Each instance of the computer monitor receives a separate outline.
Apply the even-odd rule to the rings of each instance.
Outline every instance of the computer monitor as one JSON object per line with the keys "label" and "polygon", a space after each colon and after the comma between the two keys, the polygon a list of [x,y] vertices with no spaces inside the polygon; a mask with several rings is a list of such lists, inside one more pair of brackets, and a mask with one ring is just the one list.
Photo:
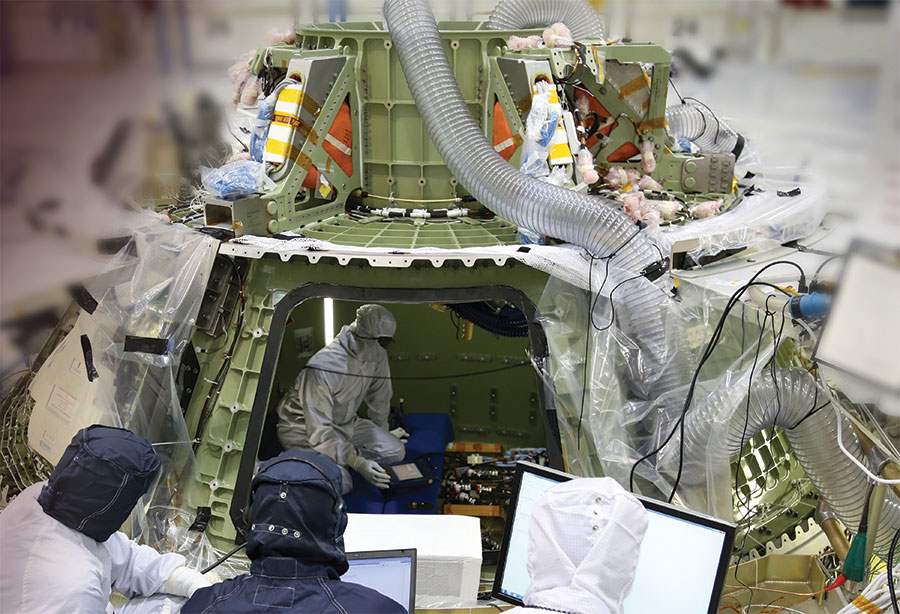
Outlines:
{"label": "computer monitor", "polygon": [[[638,496],[648,514],[648,527],[641,545],[638,563],[631,592],[624,602],[624,614],[643,614],[649,612],[664,612],[672,614],[716,613],[734,537],[734,525],[708,516]],[[530,582],[527,567],[530,519],[534,503],[542,493],[555,485],[576,477],[530,463],[520,462],[517,467],[513,495],[507,513],[507,524],[492,593],[494,597],[516,605],[524,605],[523,599]],[[686,573],[674,573],[680,568]]]}
{"label": "computer monitor", "polygon": [[408,613],[413,612],[415,603],[416,549],[404,549],[400,550],[392,550],[357,552],[346,553],[350,569],[342,576],[341,580],[362,585],[377,591],[395,601],[405,608]]}

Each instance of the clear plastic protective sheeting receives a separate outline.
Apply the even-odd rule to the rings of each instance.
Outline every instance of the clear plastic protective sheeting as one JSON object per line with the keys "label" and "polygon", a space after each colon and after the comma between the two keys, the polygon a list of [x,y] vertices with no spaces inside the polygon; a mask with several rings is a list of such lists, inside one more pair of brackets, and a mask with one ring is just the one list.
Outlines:
{"label": "clear plastic protective sheeting", "polygon": [[[685,251],[695,261],[704,256],[713,256],[729,249],[750,247],[765,242],[783,243],[808,236],[819,226],[826,213],[826,195],[823,183],[819,177],[801,174],[796,169],[774,168],[740,180],[741,185],[755,188],[737,206],[722,214],[683,225],[655,226],[648,228],[651,237],[664,252],[670,254],[676,243],[683,242],[680,251]],[[799,187],[799,194],[793,195]]]}
{"label": "clear plastic protective sheeting", "polygon": [[[177,552],[184,556],[188,567],[199,570],[204,569],[220,560],[226,553],[214,548],[205,534],[201,531],[191,529],[195,519],[187,510],[163,505],[154,505],[149,508],[146,515],[150,533],[154,540],[148,544],[160,552]],[[217,580],[223,580],[249,573],[249,560],[241,554],[235,554],[217,566],[213,572]]]}
{"label": "clear plastic protective sheeting", "polygon": [[549,157],[549,145],[552,140],[559,122],[559,117],[557,113],[551,110],[550,102],[549,85],[546,81],[540,81],[535,84],[536,91],[532,96],[532,104],[526,121],[525,140],[520,171],[526,175],[537,178],[546,177],[550,174],[550,169],[547,161]]}
{"label": "clear plastic protective sheeting", "polygon": [[[800,332],[780,310],[768,311],[737,301],[725,317],[717,343],[699,372],[690,402],[686,406],[693,376],[731,298],[741,284],[714,282],[703,285],[681,280],[674,299],[659,303],[663,308],[651,313],[659,329],[650,343],[630,330],[652,331],[654,327],[634,328],[633,320],[649,313],[629,309],[630,295],[671,291],[662,279],[654,284],[599,261],[580,267],[570,258],[567,278],[551,277],[537,306],[550,350],[548,360],[534,365],[553,397],[568,471],[583,476],[606,475],[644,495],[667,500],[678,482],[674,502],[729,521],[734,518],[732,459],[764,428],[779,425],[806,476],[845,527],[857,527],[869,492],[864,472],[839,448],[838,439],[859,462],[876,472],[876,467],[865,455],[849,420],[829,405],[829,397],[789,348]],[[900,518],[900,499],[887,492],[879,531],[870,538],[883,550]]]}
{"label": "clear plastic protective sheeting", "polygon": [[[642,341],[629,335],[622,327],[624,297],[639,284],[653,286],[655,292],[671,292],[662,281],[652,284],[644,278],[612,282],[619,277],[612,267],[608,276],[603,262],[592,265],[590,295],[586,286],[551,278],[538,306],[551,354],[543,378],[553,391],[568,470],[581,475],[607,475],[627,488],[631,480],[631,469],[640,458],[660,447],[678,423],[692,376],[709,336],[715,328],[730,294],[711,291],[684,282],[678,286],[677,299],[667,301],[662,316],[664,329],[655,361],[642,359]],[[709,395],[733,396],[724,406],[733,412],[746,393],[758,340],[762,343],[755,370],[766,363],[772,351],[771,319],[761,334],[762,317],[757,321],[757,309],[736,307],[731,312],[715,352],[704,366],[694,396],[693,407]],[[730,459],[701,453],[691,457],[699,461],[685,464],[678,495],[681,504],[728,520],[733,515]],[[637,466],[635,473],[635,491],[656,498],[666,498],[672,489],[677,471],[680,435],[676,432],[667,446]],[[697,449],[713,445],[727,430],[731,416],[730,412],[708,430],[706,439],[690,442]],[[682,381],[659,385],[657,374],[645,369],[653,364],[661,371],[673,372],[669,362],[682,362]],[[630,383],[637,380],[656,383],[637,391]]]}
{"label": "clear plastic protective sheeting", "polygon": [[[194,464],[193,446],[184,421],[176,377],[182,354],[190,342],[217,248],[217,241],[182,226],[154,220],[135,231],[131,241],[113,260],[136,258],[134,273],[131,278],[109,288],[96,298],[99,304],[92,317],[98,328],[91,339],[98,376],[98,386],[93,405],[109,414],[118,414],[120,426],[131,430],[152,443],[162,462],[159,482],[149,495],[151,503],[180,505],[180,482],[189,476]],[[133,516],[145,534],[147,527],[139,512]],[[137,527],[133,526],[132,537],[137,537]],[[152,535],[144,534],[143,538],[150,542]]]}
{"label": "clear plastic protective sheeting", "polygon": [[[185,424],[175,375],[195,329],[196,320],[218,244],[212,238],[184,227],[148,216],[146,224],[134,229],[131,239],[108,264],[107,273],[86,285],[97,305],[91,313],[83,309],[73,331],[58,345],[35,379],[46,377],[52,385],[45,401],[41,402],[33,386],[31,390],[36,402],[29,427],[29,443],[53,462],[86,418],[91,423],[127,428],[152,443],[162,462],[158,481],[132,515],[126,531],[133,537],[152,543],[144,513],[147,504],[181,505],[180,483],[194,469],[192,443]],[[71,405],[61,414],[59,400],[64,392]],[[55,434],[49,442],[34,439],[47,432]],[[77,396],[65,392],[79,385]]]}

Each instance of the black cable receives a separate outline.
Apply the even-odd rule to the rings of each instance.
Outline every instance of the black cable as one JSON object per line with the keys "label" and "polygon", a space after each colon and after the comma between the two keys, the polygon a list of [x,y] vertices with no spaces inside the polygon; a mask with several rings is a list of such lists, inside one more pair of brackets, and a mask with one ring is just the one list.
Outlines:
{"label": "black cable", "polygon": [[808,246],[801,245],[797,240],[792,240],[781,244],[783,246],[803,253],[807,253],[824,256],[842,256],[843,254],[818,249]]}
{"label": "black cable", "polygon": [[593,313],[599,300],[603,288],[604,288],[609,276],[609,262],[608,258],[604,263],[605,267],[603,280],[594,297],[592,297],[590,287],[588,296],[589,306],[589,311],[588,316],[590,325],[595,328],[596,328],[593,321]]}
{"label": "black cable", "polygon": [[[615,257],[642,229],[640,229],[630,236],[624,243],[611,253],[604,257],[595,257],[589,254],[591,258],[591,268],[595,260],[605,260],[605,270],[603,280],[595,296],[589,305],[589,320],[592,327],[596,330],[600,330],[593,321],[593,313],[595,310],[603,289],[609,277],[609,268],[611,259]],[[661,261],[665,259],[660,249],[655,243],[651,243],[657,250],[661,257]],[[591,294],[590,285],[590,280],[591,273],[589,268],[589,298]],[[643,273],[625,281],[627,281],[644,276]],[[614,319],[614,312],[613,310],[611,322],[612,323]],[[610,294],[610,303],[612,294],[615,290],[615,287]],[[623,282],[618,285],[622,285]],[[607,326],[604,330],[610,326]]]}
{"label": "black cable", "polygon": [[245,301],[243,279],[237,265],[231,270],[237,279],[240,305],[240,310],[236,321],[234,337],[223,362],[213,381],[200,413],[196,434],[195,435],[193,447],[195,451],[199,445],[203,428],[209,417],[211,410],[211,400],[220,387],[223,376],[234,354],[241,331],[244,315],[246,299]]}
{"label": "black cable", "polygon": [[681,103],[684,104],[685,100],[680,94],[677,89],[675,85],[674,81],[670,75],[669,80],[669,81],[673,88]]}
{"label": "black cable", "polygon": [[777,380],[776,363],[778,347],[781,342],[786,319],[785,314],[786,309],[789,303],[785,303],[782,309],[782,313],[781,326],[777,335],[775,333],[774,314],[771,320],[771,327],[773,338],[773,353],[770,362],[770,376],[772,379],[775,390],[776,410],[775,417],[773,422],[777,424],[782,407],[781,402],[780,391]]}
{"label": "black cable", "polygon": [[[580,451],[580,437],[585,409],[587,388],[588,355],[590,350],[590,327],[594,326],[593,319],[593,310],[609,275],[609,264],[612,258],[618,255],[643,229],[639,228],[609,254],[600,258],[588,252],[590,260],[588,275],[588,292],[587,296],[588,310],[588,319],[590,326],[586,327],[582,400],[576,435],[576,448]],[[605,260],[605,272],[603,281],[597,291],[597,298],[592,299],[592,283],[593,267],[596,260]]]}
{"label": "black cable", "polygon": [[206,574],[220,565],[233,555],[248,544],[245,542],[234,548],[229,552],[219,559],[210,565],[199,571],[200,574]]}
{"label": "black cable", "polygon": [[888,554],[887,565],[887,580],[890,596],[891,604],[895,614],[900,614],[900,605],[898,605],[898,600],[894,583],[893,573],[894,557],[900,537],[900,528],[898,528],[891,542]]}
{"label": "black cable", "polygon": [[[683,101],[692,100],[697,103],[704,107],[712,114],[716,121],[716,133],[714,139],[714,143],[718,143],[719,134],[721,126],[721,122],[716,113],[707,105],[701,101],[693,97],[686,97],[682,99]],[[705,125],[703,130],[705,133]],[[705,116],[704,119],[705,122]]]}
{"label": "black cable", "polygon": [[[580,451],[580,437],[584,415],[588,382],[588,358],[589,354],[591,333],[589,328],[586,328],[585,335],[585,347],[583,365],[583,382],[581,406],[576,435],[576,448]],[[593,309],[591,297],[592,295],[592,272],[595,259],[591,254],[588,275],[588,292],[587,297],[588,319],[593,326]],[[607,261],[607,274],[608,272],[608,259]]]}
{"label": "black cable", "polygon": [[[785,319],[784,310],[787,304],[782,308],[782,322],[777,338],[775,334],[774,325],[775,313],[770,311],[766,308],[765,316],[761,325],[755,354],[748,379],[747,396],[745,410],[745,418],[737,456],[739,470],[741,454],[745,444],[746,435],[749,424],[749,419],[752,385],[754,374],[758,361],[763,335],[765,331],[767,320],[771,319],[773,338],[773,353],[770,363],[770,376],[775,387],[776,403],[776,412],[774,421],[776,424],[781,410],[780,394],[775,371],[777,353],[784,327]],[[740,493],[738,487],[738,471],[735,471],[735,492],[738,497],[738,502],[740,505]],[[743,504],[749,509],[750,497],[749,493]]]}
{"label": "black cable", "polygon": [[[708,351],[703,357],[694,374],[686,401],[678,425],[680,438],[679,441],[679,459],[677,475],[667,502],[671,503],[677,490],[679,484],[683,473],[685,417],[690,405],[690,401],[692,400],[698,376],[703,365],[710,356],[719,340],[724,329],[724,318],[719,323],[717,331],[715,335],[715,344],[708,345]],[[789,293],[773,285],[766,282],[756,282],[755,280],[767,267],[765,267],[755,274],[744,288],[748,288],[752,285],[760,285],[773,288],[783,293],[788,296],[792,296]],[[729,302],[728,311],[734,306],[735,302]]]}
{"label": "black cable", "polygon": [[691,403],[701,369],[713,352],[721,336],[727,316],[743,294],[751,287],[760,286],[772,288],[786,295],[791,296],[788,292],[770,283],[756,281],[760,274],[767,269],[783,261],[779,261],[768,265],[755,274],[747,283],[736,291],[730,298],[698,364],[692,378],[681,414],[672,430],[659,446],[636,461],[632,466],[629,479],[629,490],[633,492],[634,488],[634,476],[637,466],[657,453],[665,447],[674,436],[676,432],[680,433],[678,472],[670,495],[667,501],[672,502],[683,472],[684,442],[684,420]]}
{"label": "black cable", "polygon": [[[760,507],[754,511],[748,505],[746,514],[738,521],[738,526],[746,522],[748,523],[744,530],[741,543],[737,549],[738,551],[743,550],[750,532],[749,521],[755,516],[760,515],[762,508]],[[743,555],[739,554],[735,566],[735,579],[749,591],[749,596],[748,603],[752,603],[753,599],[753,588],[740,579],[738,573],[738,569]]]}
{"label": "black cable", "polygon": [[741,305],[741,341],[740,346],[741,350],[740,355],[743,356],[745,343],[745,308],[746,304],[742,302]]}
{"label": "black cable", "polygon": [[[738,480],[740,469],[740,463],[741,453],[745,444],[746,435],[749,424],[749,419],[751,395],[753,376],[758,360],[761,347],[762,338],[765,331],[765,326],[770,314],[767,312],[760,327],[760,331],[755,354],[748,379],[747,396],[745,410],[745,418],[737,455],[738,459],[738,466],[735,472],[735,493],[738,498],[738,503],[740,506],[740,493],[738,484]],[[749,503],[751,497],[749,493],[743,504],[749,509]]]}
{"label": "black cable", "polygon": [[754,281],[761,274],[765,271],[775,266],[783,264],[789,265],[794,267],[798,270],[799,274],[798,290],[801,292],[806,292],[807,288],[805,271],[800,265],[794,262],[785,260],[778,260],[768,264],[759,270],[750,281]]}
{"label": "black cable", "polygon": [[609,322],[602,328],[597,327],[593,320],[593,309],[591,312],[591,323],[596,332],[602,332],[609,329],[615,321],[615,306],[613,300],[613,294],[617,289],[626,283],[643,277],[643,275],[638,275],[631,277],[624,280],[615,286],[611,291],[609,295],[610,308],[611,312]]}
{"label": "black cable", "polygon": [[326,373],[377,380],[408,381],[426,381],[435,380],[452,379],[475,376],[495,373],[518,368],[530,365],[531,363],[526,361],[497,368],[458,374],[422,376],[407,376],[403,377],[370,375],[333,370],[306,365],[301,370],[307,369]]}
{"label": "black cable", "polygon": [[827,258],[819,265],[815,271],[812,279],[814,281],[818,280],[819,275],[826,265],[835,260],[847,257],[843,254],[839,254],[837,255],[833,255]]}
{"label": "black cable", "polygon": [[790,427],[787,427],[788,430],[792,430],[798,427],[806,420],[817,413],[821,410],[829,405],[829,401],[827,401],[819,406],[814,408],[809,412],[794,425]]}

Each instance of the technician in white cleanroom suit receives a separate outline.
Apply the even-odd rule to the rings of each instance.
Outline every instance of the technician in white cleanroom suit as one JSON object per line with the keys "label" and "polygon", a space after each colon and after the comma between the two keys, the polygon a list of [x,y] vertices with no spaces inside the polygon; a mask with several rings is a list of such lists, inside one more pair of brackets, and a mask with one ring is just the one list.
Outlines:
{"label": "technician in white cleanroom suit", "polygon": [[109,596],[114,589],[127,597],[160,593],[189,597],[196,589],[211,584],[201,573],[185,567],[185,558],[178,553],[160,554],[148,546],[139,545],[118,530],[128,517],[141,496],[147,492],[159,472],[160,460],[149,443],[128,430],[96,425],[81,430],[75,436],[48,480],[26,488],[0,514],[0,546],[2,553],[0,572],[0,613],[113,613]]}
{"label": "technician in white cleanroom suit", "polygon": [[564,612],[570,614],[620,614],[625,599],[630,593],[641,544],[648,522],[645,510],[639,501],[611,478],[581,478],[562,483],[547,490],[534,505],[529,527],[528,572],[532,581],[523,600],[526,606],[509,610],[509,614],[546,614],[550,612]]}
{"label": "technician in white cleanroom suit", "polygon": [[[389,478],[382,465],[401,462],[406,454],[402,438],[409,435],[403,429],[387,430],[392,390],[386,347],[392,342],[396,327],[395,317],[381,305],[368,304],[358,308],[354,322],[344,327],[334,340],[314,355],[298,376],[293,388],[281,401],[278,407],[278,438],[283,448],[299,447],[315,450],[333,459],[342,469],[344,493],[352,489],[352,480],[347,468],[352,467],[377,488],[388,488]],[[362,402],[367,404],[369,420],[359,417],[357,412]]]}

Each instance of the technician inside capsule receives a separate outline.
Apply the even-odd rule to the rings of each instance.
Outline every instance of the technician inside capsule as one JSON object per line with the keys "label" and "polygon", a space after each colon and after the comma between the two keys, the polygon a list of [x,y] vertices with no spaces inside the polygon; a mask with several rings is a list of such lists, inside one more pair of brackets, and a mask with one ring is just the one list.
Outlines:
{"label": "technician inside capsule", "polygon": [[[347,468],[352,468],[378,488],[388,488],[389,477],[382,465],[401,462],[406,454],[403,439],[409,434],[401,428],[388,431],[392,390],[387,351],[396,330],[396,320],[389,310],[379,305],[367,304],[357,309],[355,322],[345,326],[332,342],[316,353],[298,375],[295,384],[278,405],[278,439],[284,448],[298,447],[315,450],[331,458],[341,467],[343,488],[345,493],[352,489],[352,479]],[[358,416],[358,409],[364,401],[368,409],[368,419]]]}

